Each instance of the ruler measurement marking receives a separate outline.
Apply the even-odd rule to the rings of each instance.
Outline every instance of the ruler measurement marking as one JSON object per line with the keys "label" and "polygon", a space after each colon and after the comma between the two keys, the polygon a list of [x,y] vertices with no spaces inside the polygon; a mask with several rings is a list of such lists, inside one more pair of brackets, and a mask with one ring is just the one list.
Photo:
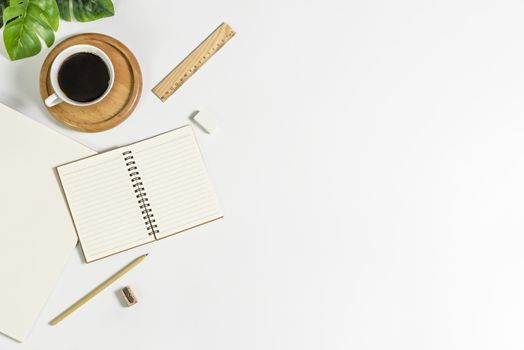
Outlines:
{"label": "ruler measurement marking", "polygon": [[[224,46],[227,41],[233,37],[236,33],[228,24],[224,22],[217,28],[187,56],[164,78],[151,91],[164,102],[186,81],[206,63],[220,48]],[[191,64],[191,62],[196,62],[187,68],[186,65]]]}

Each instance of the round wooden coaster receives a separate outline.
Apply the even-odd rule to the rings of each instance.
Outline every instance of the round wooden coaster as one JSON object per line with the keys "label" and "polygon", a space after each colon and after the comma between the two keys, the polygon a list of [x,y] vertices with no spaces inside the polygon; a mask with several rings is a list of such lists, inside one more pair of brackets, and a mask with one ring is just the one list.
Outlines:
{"label": "round wooden coaster", "polygon": [[106,53],[112,61],[115,72],[114,84],[108,95],[101,101],[93,105],[82,107],[74,106],[64,102],[52,107],[47,108],[50,113],[56,119],[67,126],[77,130],[89,132],[97,132],[107,130],[114,127],[124,121],[132,112],[140,99],[142,88],[142,77],[140,67],[135,57],[129,49],[119,41],[109,36],[96,33],[88,33],[74,36],[63,41],[53,48],[43,63],[40,74],[40,93],[43,100],[54,92],[49,79],[49,70],[54,59],[64,49],[73,45],[86,44],[98,47]]}

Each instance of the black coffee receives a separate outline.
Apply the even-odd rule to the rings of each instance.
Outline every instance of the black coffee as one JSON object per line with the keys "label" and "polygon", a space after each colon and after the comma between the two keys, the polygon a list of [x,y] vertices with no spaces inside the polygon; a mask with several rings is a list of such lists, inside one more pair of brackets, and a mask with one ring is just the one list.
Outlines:
{"label": "black coffee", "polygon": [[104,61],[97,55],[89,53],[78,53],[71,56],[64,61],[61,66],[58,73],[58,82],[60,87],[67,97],[75,101],[82,102],[89,102],[95,100],[104,94],[108,88],[110,80],[109,70]]}

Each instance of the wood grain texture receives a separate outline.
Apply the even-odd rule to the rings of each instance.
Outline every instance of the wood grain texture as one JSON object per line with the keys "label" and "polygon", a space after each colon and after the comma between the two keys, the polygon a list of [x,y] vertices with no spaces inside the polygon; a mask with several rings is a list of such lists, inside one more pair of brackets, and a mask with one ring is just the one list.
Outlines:
{"label": "wood grain texture", "polygon": [[195,49],[159,83],[151,91],[164,102],[186,81],[211,57],[233,37],[237,33],[225,22],[218,27]]}
{"label": "wood grain texture", "polygon": [[58,44],[49,54],[45,60],[40,72],[40,92],[42,101],[54,92],[49,77],[49,73],[52,62],[61,51],[70,46],[80,44],[86,44],[98,47],[106,53],[112,61],[115,72],[115,80],[112,88],[108,95],[101,101],[91,106],[74,106],[63,102],[55,106],[46,108],[50,114],[57,120],[69,127],[80,131],[95,132],[107,130],[116,126],[128,118],[135,108],[139,101],[142,89],[142,76],[139,64],[132,52],[121,42],[109,36],[96,33],[88,33],[71,37]]}

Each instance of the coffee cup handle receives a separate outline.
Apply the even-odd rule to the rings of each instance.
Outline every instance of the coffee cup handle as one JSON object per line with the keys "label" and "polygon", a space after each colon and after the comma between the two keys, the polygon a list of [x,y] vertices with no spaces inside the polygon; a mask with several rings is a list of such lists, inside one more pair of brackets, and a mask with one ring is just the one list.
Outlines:
{"label": "coffee cup handle", "polygon": [[52,107],[62,102],[63,100],[55,93],[53,93],[53,94],[46,98],[44,102],[47,107]]}

